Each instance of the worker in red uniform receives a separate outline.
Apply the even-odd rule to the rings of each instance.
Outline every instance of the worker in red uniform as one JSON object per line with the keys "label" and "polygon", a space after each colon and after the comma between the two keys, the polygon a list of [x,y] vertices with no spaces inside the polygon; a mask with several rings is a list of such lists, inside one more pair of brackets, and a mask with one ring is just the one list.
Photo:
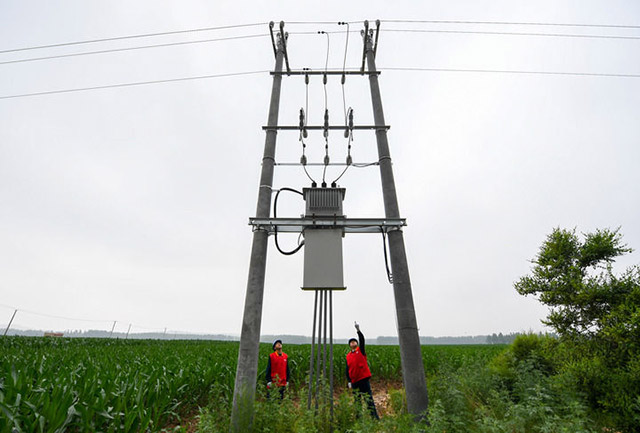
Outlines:
{"label": "worker in red uniform", "polygon": [[379,419],[373,398],[370,383],[371,373],[367,361],[365,349],[365,339],[360,330],[359,325],[355,322],[355,327],[357,331],[358,339],[352,338],[349,341],[350,350],[346,357],[346,375],[348,383],[348,387],[354,391],[356,402],[359,404],[363,395],[367,403],[368,408],[371,415],[374,419]]}
{"label": "worker in red uniform", "polygon": [[288,355],[282,351],[282,341],[278,339],[272,344],[273,352],[269,355],[266,372],[266,378],[268,392],[266,397],[269,397],[270,391],[273,389],[278,389],[281,400],[284,396],[285,390],[289,383],[290,372],[288,362]]}

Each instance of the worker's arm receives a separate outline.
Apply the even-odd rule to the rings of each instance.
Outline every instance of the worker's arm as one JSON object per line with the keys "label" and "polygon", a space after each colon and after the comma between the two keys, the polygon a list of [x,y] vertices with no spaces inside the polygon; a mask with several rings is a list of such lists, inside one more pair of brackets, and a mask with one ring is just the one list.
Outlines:
{"label": "worker's arm", "polygon": [[365,338],[361,331],[358,328],[357,332],[359,340],[359,345],[360,351],[366,358],[365,343]]}

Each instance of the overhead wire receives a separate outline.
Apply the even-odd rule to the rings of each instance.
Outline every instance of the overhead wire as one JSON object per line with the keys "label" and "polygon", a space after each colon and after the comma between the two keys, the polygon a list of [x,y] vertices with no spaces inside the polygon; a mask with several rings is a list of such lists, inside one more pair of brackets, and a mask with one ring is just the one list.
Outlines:
{"label": "overhead wire", "polygon": [[77,45],[88,44],[112,41],[150,37],[181,34],[199,32],[222,30],[250,27],[265,25],[269,24],[265,22],[263,23],[239,24],[233,25],[210,27],[198,28],[174,31],[170,31],[129,35],[96,39],[52,44],[18,48],[10,49],[0,50],[0,54],[23,51],[50,48]]}
{"label": "overhead wire", "polygon": [[22,59],[5,61],[1,61],[0,65],[30,62],[55,59],[73,57],[120,52],[139,50],[143,49],[176,46],[224,41],[265,37],[270,35],[266,33],[264,34],[258,34],[209,39],[190,41],[186,41],[158,44],[130,47],[110,49],[94,51],[75,53],[57,55],[41,57]]}
{"label": "overhead wire", "polygon": [[444,34],[468,34],[491,35],[524,36],[547,37],[587,38],[606,39],[617,39],[640,40],[640,36],[603,35],[583,34],[542,33],[503,32],[491,31],[474,31],[452,30],[413,29],[382,29],[383,32],[419,33]]}
{"label": "overhead wire", "polygon": [[385,19],[380,22],[393,23],[411,23],[434,24],[463,24],[486,25],[509,25],[532,26],[547,26],[570,27],[612,28],[617,28],[640,29],[640,25],[622,25],[600,24],[574,23],[562,23],[540,22],[521,22],[499,21],[483,21],[461,20],[407,20],[395,19],[387,20]]}
{"label": "overhead wire", "polygon": [[99,86],[48,91],[30,93],[11,95],[0,96],[0,100],[47,95],[80,92],[105,89],[116,88],[139,86],[164,83],[188,81],[204,79],[218,78],[249,75],[261,74],[271,72],[268,70],[259,70],[255,71],[237,72],[229,73],[215,74],[167,79],[138,82],[122,83]]}
{"label": "overhead wire", "polygon": [[640,74],[603,73],[571,72],[554,71],[516,70],[473,69],[453,68],[437,68],[415,67],[380,67],[376,69],[380,71],[386,70],[391,71],[418,72],[455,72],[478,73],[518,74],[548,75],[569,76],[605,77],[632,78],[640,78]]}

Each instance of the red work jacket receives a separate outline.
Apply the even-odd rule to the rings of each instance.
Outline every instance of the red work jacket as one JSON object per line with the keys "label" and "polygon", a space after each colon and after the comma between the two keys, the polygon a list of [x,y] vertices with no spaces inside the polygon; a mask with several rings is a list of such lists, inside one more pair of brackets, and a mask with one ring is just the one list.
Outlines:
{"label": "red work jacket", "polygon": [[359,347],[354,350],[355,351],[350,351],[346,356],[347,365],[349,374],[349,378],[353,384],[361,380],[366,379],[371,377],[371,373],[367,363],[367,357],[361,353]]}
{"label": "red work jacket", "polygon": [[271,381],[277,386],[286,386],[287,380],[287,354],[283,352],[281,356],[278,355],[276,351],[270,354],[271,372]]}

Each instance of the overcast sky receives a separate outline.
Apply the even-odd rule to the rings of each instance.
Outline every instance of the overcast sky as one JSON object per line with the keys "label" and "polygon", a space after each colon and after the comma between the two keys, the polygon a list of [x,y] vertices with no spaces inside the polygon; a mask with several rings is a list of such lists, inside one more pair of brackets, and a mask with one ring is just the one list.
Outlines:
{"label": "overcast sky", "polygon": [[[158,1],[5,1],[0,2],[0,51],[60,43],[281,20],[287,22],[291,67],[323,69],[327,53],[327,38],[316,31],[345,31],[344,25],[293,23],[351,21],[346,68],[359,68],[363,49],[359,32],[363,20],[382,19],[377,60],[401,214],[409,223],[404,232],[420,334],[435,336],[540,331],[546,311],[535,299],[521,297],[513,288],[514,281],[528,273],[539,246],[554,227],[575,228],[579,232],[619,227],[630,247],[640,248],[640,169],[640,39],[539,36],[532,33],[640,37],[640,28],[395,22],[389,20],[469,21],[524,23],[567,23],[640,26],[640,4],[635,1],[556,1],[298,2]],[[133,322],[132,332],[161,329],[240,334],[252,234],[247,218],[254,215],[271,84],[269,72],[257,74],[6,99],[0,99],[0,324],[5,327],[16,307],[15,328],[110,329],[114,319],[122,332]],[[271,70],[275,61],[268,36],[4,64],[15,60],[156,44],[267,34],[265,25],[0,53],[0,97],[41,92],[219,74]],[[368,336],[397,335],[392,289],[386,280],[381,236],[352,233],[344,238],[344,272],[347,291],[334,296],[335,336],[351,336],[354,319]],[[278,253],[270,239],[262,327],[262,334],[310,334],[313,294],[302,291],[302,253],[287,258]],[[349,217],[383,217],[378,167],[350,168],[338,183],[347,189],[344,210]],[[372,116],[367,78],[353,75],[345,84],[346,105],[354,108],[356,124],[371,124]],[[306,97],[302,77],[284,78],[279,123],[295,125]],[[384,68],[416,68],[629,74],[625,77],[441,71],[407,72]],[[363,163],[377,160],[374,134],[357,131],[352,148],[353,161]],[[301,189],[310,183],[300,167],[277,167],[273,186]],[[296,133],[278,134],[277,161],[298,162],[302,150]],[[324,88],[316,76],[309,85],[309,124],[322,123]],[[339,77],[332,77],[326,88],[332,124],[342,122],[343,103]],[[345,32],[329,35],[328,68],[341,68],[345,52]],[[281,195],[278,216],[300,216],[305,204],[295,195]],[[346,141],[338,131],[328,137],[331,161],[345,161]],[[321,134],[310,134],[307,154],[310,162],[320,162],[325,148]],[[637,251],[618,261],[619,269],[640,262]],[[530,35],[394,31],[390,30],[525,33]],[[280,239],[285,249],[296,245],[297,235]],[[330,167],[326,176],[333,181],[342,168]],[[311,177],[321,178],[321,168],[311,167]],[[86,320],[65,320],[29,312]]]}

